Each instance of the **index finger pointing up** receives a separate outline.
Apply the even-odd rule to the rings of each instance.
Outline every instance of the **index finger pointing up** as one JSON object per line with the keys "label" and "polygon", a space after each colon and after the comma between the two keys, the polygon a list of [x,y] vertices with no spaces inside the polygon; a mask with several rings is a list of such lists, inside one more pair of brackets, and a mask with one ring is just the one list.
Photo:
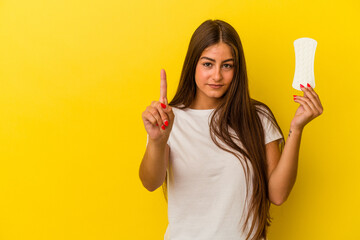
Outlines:
{"label": "index finger pointing up", "polygon": [[167,99],[167,85],[166,74],[164,69],[161,69],[161,75],[160,92],[160,98],[159,100],[161,103],[168,104]]}

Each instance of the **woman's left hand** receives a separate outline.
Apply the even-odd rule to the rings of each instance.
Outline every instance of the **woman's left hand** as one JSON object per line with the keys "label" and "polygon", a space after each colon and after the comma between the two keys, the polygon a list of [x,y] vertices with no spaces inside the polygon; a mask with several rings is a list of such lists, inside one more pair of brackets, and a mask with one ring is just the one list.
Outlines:
{"label": "woman's left hand", "polygon": [[299,106],[291,123],[291,128],[302,130],[305,126],[309,122],[323,113],[323,108],[321,104],[320,100],[318,96],[311,86],[307,83],[307,88],[301,85],[300,87],[303,92],[304,92],[304,96],[294,96],[294,101],[300,103],[301,105]]}

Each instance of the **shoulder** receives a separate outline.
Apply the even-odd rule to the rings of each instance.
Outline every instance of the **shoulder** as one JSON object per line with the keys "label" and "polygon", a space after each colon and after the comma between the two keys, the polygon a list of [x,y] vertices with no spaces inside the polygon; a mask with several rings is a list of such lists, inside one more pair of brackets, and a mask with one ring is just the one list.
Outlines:
{"label": "shoulder", "polygon": [[179,108],[174,106],[171,106],[173,113],[175,114],[182,111],[183,110]]}
{"label": "shoulder", "polygon": [[266,104],[262,103],[254,106],[258,115],[262,122],[266,122],[270,120],[275,118],[271,110]]}
{"label": "shoulder", "polygon": [[174,114],[179,113],[180,113],[184,112],[184,108],[183,110],[182,106],[171,106],[172,110],[174,113]]}
{"label": "shoulder", "polygon": [[257,100],[255,104],[254,102],[254,105],[256,112],[261,113],[266,113],[264,114],[272,113],[271,109],[264,103],[258,101]]}
{"label": "shoulder", "polygon": [[[284,137],[281,129],[273,113],[269,107],[265,104],[261,103],[260,105],[256,106],[257,110],[257,112],[261,121],[264,130],[265,136],[265,144],[266,144],[278,139],[283,139],[280,141],[284,141]],[[274,144],[277,146],[274,142],[273,146]]]}
{"label": "shoulder", "polygon": [[274,128],[278,128],[278,130],[280,130],[278,124],[274,115],[270,108],[265,104],[262,103],[261,105],[257,105],[256,108],[258,110],[256,110],[264,129],[267,132],[271,132],[275,131]]}

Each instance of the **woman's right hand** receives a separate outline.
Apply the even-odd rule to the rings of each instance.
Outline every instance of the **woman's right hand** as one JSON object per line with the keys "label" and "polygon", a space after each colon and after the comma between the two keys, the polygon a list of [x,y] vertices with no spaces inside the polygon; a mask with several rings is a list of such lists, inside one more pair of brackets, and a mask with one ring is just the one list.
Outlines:
{"label": "woman's right hand", "polygon": [[145,128],[151,140],[156,141],[164,142],[166,143],[169,137],[175,117],[171,106],[168,105],[167,98],[167,89],[166,74],[164,68],[161,71],[160,96],[159,101],[153,101],[146,109],[142,114],[142,118],[144,123]]}

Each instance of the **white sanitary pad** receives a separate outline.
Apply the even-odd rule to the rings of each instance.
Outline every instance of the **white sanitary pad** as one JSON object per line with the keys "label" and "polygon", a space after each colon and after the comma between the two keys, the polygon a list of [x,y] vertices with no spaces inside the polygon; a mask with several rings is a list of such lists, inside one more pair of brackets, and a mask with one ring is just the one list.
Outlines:
{"label": "white sanitary pad", "polygon": [[309,38],[299,38],[294,41],[295,55],[296,60],[295,71],[292,87],[297,90],[301,91],[300,84],[307,88],[307,83],[309,83],[313,89],[315,87],[314,70],[314,59],[317,42],[316,40]]}

